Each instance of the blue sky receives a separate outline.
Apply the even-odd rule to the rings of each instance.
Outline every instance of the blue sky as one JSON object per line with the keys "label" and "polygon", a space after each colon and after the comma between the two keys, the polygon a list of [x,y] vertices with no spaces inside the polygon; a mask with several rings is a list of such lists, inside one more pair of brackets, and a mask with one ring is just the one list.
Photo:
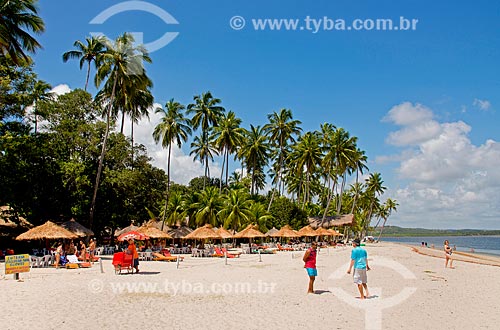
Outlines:
{"label": "blue sky", "polygon": [[[382,198],[393,197],[400,203],[399,210],[390,217],[391,224],[409,227],[444,228],[500,228],[500,176],[499,113],[500,3],[489,1],[372,1],[143,1],[145,6],[152,4],[169,13],[179,24],[167,24],[155,13],[133,10],[117,13],[101,25],[88,24],[98,14],[114,5],[131,8],[132,3],[124,1],[83,1],[41,0],[39,6],[47,30],[39,39],[44,48],[35,57],[37,74],[60,90],[80,88],[84,85],[85,71],[80,71],[77,62],[62,63],[61,54],[71,49],[74,40],[82,40],[92,32],[100,32],[112,38],[124,32],[141,32],[146,43],[156,40],[166,32],[180,32],[167,46],[150,53],[154,63],[146,67],[154,83],[154,95],[157,103],[163,104],[172,97],[187,105],[193,96],[209,90],[242,119],[245,127],[265,124],[268,114],[283,108],[290,108],[305,130],[315,130],[325,121],[344,128],[359,138],[359,146],[368,154],[370,171],[381,173],[388,190]],[[415,31],[309,31],[305,28],[294,31],[255,30],[251,19],[297,19],[303,28],[306,17],[320,21],[344,19],[348,25],[355,19],[392,19],[398,24],[401,18],[418,20]],[[190,159],[187,145],[176,152],[173,180],[186,184],[191,177],[203,174],[201,167]],[[147,146],[157,166],[165,167],[165,152],[153,144],[151,133],[157,117],[135,129],[136,139]],[[229,22],[234,15],[244,17],[246,24],[240,31],[232,29]],[[214,164],[213,174],[218,171],[218,164]]]}

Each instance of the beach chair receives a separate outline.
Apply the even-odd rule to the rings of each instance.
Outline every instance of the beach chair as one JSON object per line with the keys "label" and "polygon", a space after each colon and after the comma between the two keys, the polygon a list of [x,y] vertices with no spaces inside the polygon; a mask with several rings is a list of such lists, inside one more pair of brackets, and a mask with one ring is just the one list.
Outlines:
{"label": "beach chair", "polygon": [[224,253],[223,250],[222,252],[220,248],[216,247],[214,248],[214,252],[212,256],[215,257],[224,257]]}
{"label": "beach chair", "polygon": [[[91,266],[92,265],[88,262],[82,262],[75,256],[77,255],[67,255],[68,264],[67,262],[66,267],[67,268],[71,268],[69,269],[78,268],[90,268]],[[76,267],[74,266],[75,264],[76,266]]]}
{"label": "beach chair", "polygon": [[277,244],[277,247],[279,251],[294,251],[294,249],[290,247],[284,247],[280,245],[282,244]]}
{"label": "beach chair", "polygon": [[240,256],[242,252],[232,251],[228,251],[225,247],[221,249],[222,253],[227,253],[227,257],[230,258],[239,258],[239,256]]}
{"label": "beach chair", "polygon": [[163,250],[163,255],[166,257],[171,258],[175,258],[174,261],[177,261],[177,258],[181,258],[180,259],[179,261],[183,261],[184,257],[180,256],[179,257],[177,256],[173,256],[171,255],[169,250]]}

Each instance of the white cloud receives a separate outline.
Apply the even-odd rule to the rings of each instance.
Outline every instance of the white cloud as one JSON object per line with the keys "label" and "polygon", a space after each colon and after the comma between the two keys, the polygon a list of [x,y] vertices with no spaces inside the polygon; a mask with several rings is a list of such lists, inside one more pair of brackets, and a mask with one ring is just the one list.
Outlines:
{"label": "white cloud", "polygon": [[390,109],[387,115],[383,119],[383,121],[394,122],[394,124],[402,126],[414,125],[422,122],[426,122],[432,119],[433,115],[432,111],[428,108],[420,104],[413,105],[409,102],[404,102],[404,103],[397,105]]}
{"label": "white cloud", "polygon": [[409,102],[406,102],[393,107],[383,119],[386,122],[391,122],[399,126],[403,126],[403,128],[395,132],[390,133],[386,140],[387,143],[398,146],[412,145],[416,145],[433,138],[440,134],[441,131],[439,123],[434,120],[432,111],[426,107],[420,104],[413,105]]}
{"label": "white cloud", "polygon": [[[390,192],[392,198],[396,199],[400,205],[397,211],[391,218],[403,226],[439,228],[500,228],[500,201],[497,197],[500,193],[500,143],[490,139],[479,145],[474,145],[468,136],[472,128],[462,121],[443,123],[436,123],[430,110],[419,105],[413,106],[407,103],[391,108],[387,117],[402,127],[399,131],[390,133],[387,142],[393,142],[394,137],[399,137],[397,145],[403,148],[399,156],[379,156],[379,160],[395,160],[400,162],[396,172],[402,182],[409,182],[402,187]],[[416,137],[411,139],[411,132],[415,133]],[[401,117],[413,119],[403,121]],[[434,127],[426,130],[421,127]]]}
{"label": "white cloud", "polygon": [[61,84],[56,86],[51,89],[51,92],[55,93],[57,95],[62,95],[70,92],[73,90],[66,84]]}
{"label": "white cloud", "polygon": [[[142,144],[146,146],[148,155],[152,158],[152,165],[167,171],[168,149],[162,148],[161,143],[156,144],[152,136],[154,129],[161,119],[161,115],[150,111],[150,119],[144,118],[137,124],[134,124],[134,143]],[[193,161],[193,156],[187,155],[175,145],[172,147],[171,164],[171,178],[174,182],[187,185],[192,178],[204,175],[204,168],[199,161]],[[210,171],[211,177],[220,177],[221,167],[217,162],[210,165]],[[131,123],[130,119],[126,118],[124,128],[124,134],[130,135],[131,129]],[[160,104],[155,104],[153,108],[161,106]],[[185,145],[190,146],[190,140]]]}
{"label": "white cloud", "polygon": [[486,100],[483,100],[475,98],[473,102],[473,106],[481,110],[482,110],[486,111],[490,109],[491,105],[490,101]]}

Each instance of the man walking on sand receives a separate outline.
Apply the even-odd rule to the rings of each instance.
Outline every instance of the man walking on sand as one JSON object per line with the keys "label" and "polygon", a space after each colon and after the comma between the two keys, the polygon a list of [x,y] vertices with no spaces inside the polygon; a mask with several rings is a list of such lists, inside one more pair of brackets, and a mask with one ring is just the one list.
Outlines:
{"label": "man walking on sand", "polygon": [[309,278],[309,284],[307,293],[314,293],[314,289],[313,289],[315,278],[317,275],[316,262],[317,246],[317,242],[313,241],[310,248],[306,251],[303,257],[303,261],[305,262],[304,268],[305,268],[308,274]]}
{"label": "man walking on sand", "polygon": [[364,299],[369,297],[369,294],[367,286],[367,276],[366,272],[371,269],[368,264],[367,253],[364,249],[360,247],[360,240],[356,238],[353,242],[353,249],[351,253],[351,260],[349,268],[347,272],[349,275],[354,265],[354,271],[353,276],[354,282],[358,287],[360,294],[360,299]]}

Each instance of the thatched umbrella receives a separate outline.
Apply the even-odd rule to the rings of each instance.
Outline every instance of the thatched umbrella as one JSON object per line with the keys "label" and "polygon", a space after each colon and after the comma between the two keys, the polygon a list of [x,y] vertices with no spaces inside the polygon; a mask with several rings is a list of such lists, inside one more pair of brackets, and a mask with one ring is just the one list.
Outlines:
{"label": "thatched umbrella", "polygon": [[172,236],[165,232],[155,227],[143,226],[137,229],[137,232],[142,233],[152,238],[166,239],[170,239],[173,237]]}
{"label": "thatched umbrella", "polygon": [[132,231],[137,231],[138,227],[132,224],[129,225],[129,226],[115,232],[114,236],[117,237],[125,233]]}
{"label": "thatched umbrella", "polygon": [[93,231],[85,227],[79,223],[74,220],[76,219],[72,219],[68,221],[61,224],[61,228],[62,227],[70,231],[80,237],[90,236],[95,235]]}
{"label": "thatched umbrella", "polygon": [[221,239],[225,239],[232,238],[233,237],[233,233],[232,235],[231,232],[226,229],[222,227],[218,228],[216,228],[215,231],[223,238]]}
{"label": "thatched umbrella", "polygon": [[57,225],[51,221],[47,221],[45,224],[35,227],[20,235],[16,237],[16,240],[39,240],[46,239],[44,240],[57,239],[75,239],[79,237],[77,235],[62,227]]}
{"label": "thatched umbrella", "polygon": [[332,236],[344,236],[344,235],[333,229],[329,229],[328,231],[330,232]]}
{"label": "thatched umbrella", "polygon": [[167,225],[165,225],[161,220],[153,219],[148,220],[143,226],[148,227],[154,227],[164,232],[168,232],[172,230],[172,228]]}
{"label": "thatched umbrella", "polygon": [[333,233],[329,230],[325,228],[321,227],[318,227],[316,230],[316,235],[319,236],[333,236]]}
{"label": "thatched umbrella", "polygon": [[269,237],[270,235],[271,237],[273,233],[274,234],[278,232],[278,228],[277,230],[274,226],[273,228],[266,232],[265,235]]}
{"label": "thatched umbrella", "polygon": [[265,237],[265,234],[264,234],[257,229],[257,226],[254,226],[250,224],[246,228],[239,232],[233,235],[233,238],[250,238]]}
{"label": "thatched umbrella", "polygon": [[276,233],[269,236],[274,237],[281,237],[296,238],[301,236],[301,235],[294,231],[289,225],[286,225],[284,226]]}
{"label": "thatched umbrella", "polygon": [[196,229],[192,232],[185,236],[184,239],[220,239],[222,238],[219,234],[215,232],[213,228],[210,224],[207,224],[202,227],[200,227]]}
{"label": "thatched umbrella", "polygon": [[316,231],[309,225],[302,228],[298,231],[296,232],[302,236],[311,237],[316,236],[318,235]]}
{"label": "thatched umbrella", "polygon": [[194,231],[191,228],[184,226],[181,227],[169,230],[168,233],[171,237],[175,239],[178,238],[183,238],[192,232]]}

